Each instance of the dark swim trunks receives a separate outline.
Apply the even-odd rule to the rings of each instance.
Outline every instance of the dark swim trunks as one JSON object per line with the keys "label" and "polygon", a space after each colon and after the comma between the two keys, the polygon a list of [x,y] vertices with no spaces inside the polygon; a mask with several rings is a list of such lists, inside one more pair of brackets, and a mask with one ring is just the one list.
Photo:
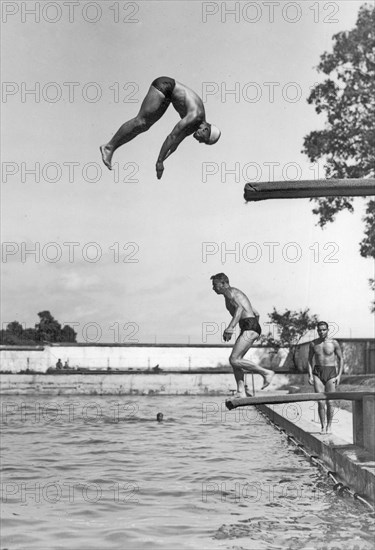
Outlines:
{"label": "dark swim trunks", "polygon": [[175,80],[169,77],[163,76],[159,77],[152,82],[152,86],[156,88],[158,90],[170,101],[171,101],[172,95],[175,85]]}
{"label": "dark swim trunks", "polygon": [[314,369],[313,370],[313,375],[315,375],[321,380],[324,385],[330,380],[336,377],[337,375],[335,366],[323,366],[315,365]]}
{"label": "dark swim trunks", "polygon": [[257,318],[253,317],[248,317],[250,318],[244,318],[239,321],[239,325],[241,330],[241,335],[244,331],[251,330],[256,332],[260,335],[262,331]]}

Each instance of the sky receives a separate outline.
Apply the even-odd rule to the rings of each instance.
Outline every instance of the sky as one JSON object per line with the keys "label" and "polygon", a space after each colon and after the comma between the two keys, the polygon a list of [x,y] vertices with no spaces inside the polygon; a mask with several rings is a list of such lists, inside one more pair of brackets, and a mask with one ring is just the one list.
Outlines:
{"label": "sky", "polygon": [[[227,2],[168,1],[104,2],[2,2],[2,77],[2,326],[16,319],[28,328],[38,321],[37,313],[48,309],[60,323],[74,326],[80,342],[134,343],[139,342],[220,344],[223,326],[231,320],[221,297],[212,292],[210,275],[225,271],[232,285],[243,290],[261,315],[261,325],[266,332],[273,307],[280,311],[305,309],[330,323],[334,337],[374,337],[374,322],[370,310],[371,295],[368,282],[374,271],[373,261],[359,256],[359,243],[363,237],[364,198],[354,199],[355,214],[344,211],[322,230],[312,212],[314,203],[306,199],[264,201],[246,204],[242,196],[245,182],[324,177],[323,166],[313,166],[302,151],[304,136],[326,123],[306,101],[312,86],[324,78],[316,70],[321,53],[332,48],[332,34],[354,27],[361,2]],[[155,165],[162,143],[179,119],[172,106],[150,130],[116,151],[112,173],[101,162],[99,146],[109,140],[121,124],[136,115],[151,82],[160,75],[170,76],[194,89],[204,100],[207,119],[223,131],[219,142],[211,148],[188,137],[165,163],[163,179],[156,180]]]}

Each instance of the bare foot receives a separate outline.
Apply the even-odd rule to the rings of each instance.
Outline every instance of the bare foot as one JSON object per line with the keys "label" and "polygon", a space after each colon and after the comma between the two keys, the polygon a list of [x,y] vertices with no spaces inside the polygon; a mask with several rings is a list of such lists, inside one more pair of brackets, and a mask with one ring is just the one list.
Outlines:
{"label": "bare foot", "polygon": [[245,392],[241,392],[237,391],[234,395],[233,398],[238,399],[246,398],[247,396]]}
{"label": "bare foot", "polygon": [[103,162],[111,171],[112,169],[112,167],[111,162],[113,154],[112,150],[106,145],[104,145],[100,146],[100,148],[101,153]]}
{"label": "bare foot", "polygon": [[326,433],[324,427],[321,427],[320,435],[321,433],[321,435],[325,435]]}
{"label": "bare foot", "polygon": [[265,375],[264,377],[264,381],[263,385],[261,389],[262,390],[266,388],[270,385],[275,374],[276,373],[272,373],[268,375]]}
{"label": "bare foot", "polygon": [[331,426],[327,426],[326,429],[326,433],[328,434],[332,434],[332,430]]}

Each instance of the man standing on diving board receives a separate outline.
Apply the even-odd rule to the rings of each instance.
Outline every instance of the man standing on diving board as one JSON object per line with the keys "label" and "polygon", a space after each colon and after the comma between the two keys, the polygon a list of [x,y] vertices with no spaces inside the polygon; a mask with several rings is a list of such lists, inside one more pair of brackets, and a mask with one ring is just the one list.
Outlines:
{"label": "man standing on diving board", "polygon": [[221,134],[218,128],[206,122],[204,106],[202,100],[193,90],[169,77],[164,76],[155,79],[152,83],[136,117],[124,123],[108,143],[100,147],[103,162],[111,170],[112,157],[116,149],[135,138],[139,134],[146,131],[162,117],[171,103],[179,115],[181,119],[165,140],[160,151],[156,165],[157,178],[161,179],[164,169],[164,162],[177,148],[182,141],[191,134],[199,142],[211,145],[217,142]]}
{"label": "man standing on diving board", "polygon": [[223,273],[219,273],[211,277],[213,289],[216,293],[224,295],[226,308],[232,316],[232,320],[224,331],[223,336],[224,341],[230,340],[237,324],[239,324],[241,331],[235,343],[231,354],[229,360],[232,367],[237,385],[237,391],[236,398],[246,397],[246,393],[244,383],[244,372],[260,374],[264,381],[262,390],[269,386],[274,375],[273,371],[254,364],[251,361],[243,359],[245,355],[261,334],[261,328],[259,324],[259,314],[251,304],[246,295],[240,290],[230,286],[228,277]]}
{"label": "man standing on diving board", "polygon": [[[309,382],[317,393],[332,392],[336,391],[336,385],[339,385],[341,376],[343,371],[343,356],[339,345],[337,341],[328,337],[328,324],[324,321],[320,321],[317,325],[318,338],[314,340],[310,344],[308,362]],[[333,407],[331,401],[324,402],[318,400],[318,410],[321,426],[321,433],[331,433],[331,427],[333,415]],[[339,365],[339,371],[337,374],[336,365],[336,357]],[[312,365],[315,359],[315,366]]]}

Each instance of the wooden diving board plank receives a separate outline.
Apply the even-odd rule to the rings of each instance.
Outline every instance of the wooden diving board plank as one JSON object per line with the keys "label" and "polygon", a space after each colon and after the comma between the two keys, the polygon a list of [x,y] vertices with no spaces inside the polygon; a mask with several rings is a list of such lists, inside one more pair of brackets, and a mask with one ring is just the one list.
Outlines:
{"label": "wooden diving board plank", "polygon": [[244,190],[244,197],[246,201],[257,201],[271,199],[308,198],[315,197],[346,196],[364,196],[375,195],[375,178],[355,178],[347,179],[300,180],[292,181],[258,182],[246,184]]}
{"label": "wooden diving board plank", "polygon": [[333,400],[346,400],[357,401],[362,400],[363,397],[367,395],[375,395],[375,391],[366,391],[362,392],[341,392],[319,393],[308,393],[280,395],[272,395],[267,397],[267,392],[258,397],[235,398],[226,400],[226,407],[230,410],[238,407],[249,406],[253,406],[263,404],[280,404],[293,402],[310,401]]}

